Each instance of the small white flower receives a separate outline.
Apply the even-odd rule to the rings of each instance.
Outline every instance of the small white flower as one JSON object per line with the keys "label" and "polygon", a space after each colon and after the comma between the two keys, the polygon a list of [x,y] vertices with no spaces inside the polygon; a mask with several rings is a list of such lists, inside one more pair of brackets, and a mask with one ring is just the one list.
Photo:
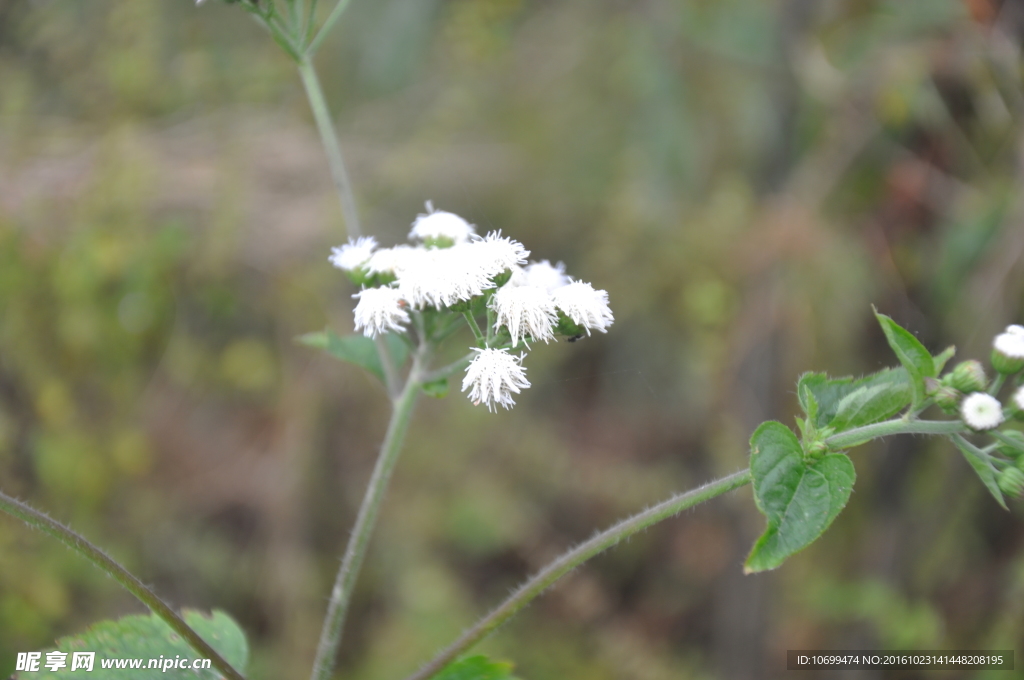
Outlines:
{"label": "small white flower", "polygon": [[531,253],[519,242],[507,237],[502,237],[500,231],[488,233],[485,237],[473,240],[466,244],[460,246],[475,259],[481,269],[487,272],[490,277],[496,276],[519,265],[525,264],[527,256]]}
{"label": "small white flower", "polygon": [[996,351],[1011,359],[1024,359],[1024,333],[1011,332],[1008,328],[1007,331],[996,336],[992,345]]}
{"label": "small white flower", "polygon": [[521,363],[524,355],[514,356],[504,349],[484,348],[486,349],[472,348],[477,354],[468,366],[462,387],[463,392],[470,388],[469,399],[476,405],[485,402],[489,411],[495,411],[498,404],[507,409],[515,403],[512,395],[530,386]]}
{"label": "small white flower", "polygon": [[1014,324],[1006,327],[1005,333],[1013,335],[1024,335],[1024,326]]}
{"label": "small white flower", "polygon": [[576,324],[584,327],[589,335],[591,330],[597,330],[603,333],[613,323],[614,317],[608,305],[608,296],[606,291],[593,289],[592,284],[579,281],[574,281],[570,279],[570,283],[557,289],[552,293],[556,306],[560,310]]}
{"label": "small white flower", "polygon": [[549,293],[568,284],[569,280],[565,273],[565,263],[559,262],[554,266],[547,260],[529,264],[524,270],[523,284],[544,289]]}
{"label": "small white flower", "polygon": [[354,310],[355,330],[361,330],[366,337],[373,337],[389,331],[403,332],[400,324],[409,322],[410,318],[404,307],[400,292],[394,288],[386,287],[364,289],[352,297],[360,300]]}
{"label": "small white flower", "polygon": [[396,275],[417,259],[426,255],[428,251],[424,248],[417,248],[405,244],[401,244],[391,248],[382,249],[375,251],[366,263],[367,270],[373,274],[385,274]]}
{"label": "small white flower", "polygon": [[377,243],[373,237],[360,237],[355,240],[350,239],[349,242],[339,247],[334,247],[329,258],[330,263],[341,270],[352,271],[365,264],[370,260]]}
{"label": "small white flower", "polygon": [[1020,387],[1014,394],[1012,398],[1016,406],[1020,411],[1024,411],[1024,387]]}
{"label": "small white flower", "polygon": [[960,409],[962,418],[967,425],[975,430],[990,430],[1000,425],[1003,421],[1002,405],[997,398],[982,392],[975,392],[964,398]]}
{"label": "small white flower", "polygon": [[415,308],[421,308],[425,306],[444,307],[482,294],[484,290],[495,287],[492,278],[495,274],[478,255],[472,242],[448,248],[422,251],[421,255],[410,259],[397,270],[399,288],[404,298]]}
{"label": "small white flower", "polygon": [[418,215],[409,234],[409,239],[449,239],[454,243],[462,243],[467,241],[475,232],[474,226],[461,217],[451,212],[434,210],[432,203],[427,201],[426,206],[428,213]]}
{"label": "small white flower", "polygon": [[554,339],[553,325],[558,321],[553,298],[542,288],[527,286],[518,286],[506,285],[496,291],[490,302],[491,307],[497,313],[494,327],[496,331],[503,325],[508,327],[514,348],[526,336],[546,342]]}

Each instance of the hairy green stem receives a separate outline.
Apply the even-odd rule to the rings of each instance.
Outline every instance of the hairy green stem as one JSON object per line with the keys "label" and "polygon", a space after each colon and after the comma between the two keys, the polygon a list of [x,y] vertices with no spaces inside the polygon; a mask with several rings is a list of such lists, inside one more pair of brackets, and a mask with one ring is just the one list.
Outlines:
{"label": "hairy green stem", "polygon": [[423,376],[423,382],[427,383],[447,378],[456,373],[465,369],[473,359],[475,353],[470,353],[447,365],[431,371]]}
{"label": "hairy green stem", "polygon": [[319,30],[306,49],[307,58],[312,56],[315,53],[349,4],[349,0],[338,0],[338,1]]}
{"label": "hairy green stem", "polygon": [[426,680],[434,676],[455,659],[491,633],[563,576],[591,558],[618,543],[622,540],[682,511],[747,484],[752,480],[749,468],[681,494],[672,497],[615,525],[565,553],[523,584],[506,600],[463,634],[460,638],[406,680]]}
{"label": "hairy green stem", "polygon": [[951,421],[907,420],[900,418],[851,429],[834,435],[826,439],[825,443],[835,449],[851,448],[876,438],[900,434],[921,434],[944,435],[966,432],[970,430],[959,420]]}
{"label": "hairy green stem", "polygon": [[345,619],[358,574],[364,558],[383,501],[390,477],[396,465],[422,383],[420,372],[427,359],[426,345],[422,345],[415,357],[411,372],[401,393],[393,402],[393,409],[387,432],[349,539],[344,556],[331,593],[311,676],[311,680],[327,680],[332,676]]}
{"label": "hairy green stem", "polygon": [[209,659],[223,676],[232,680],[244,680],[244,676],[236,670],[169,606],[126,569],[78,533],[20,501],[0,492],[0,509],[58,540],[66,546],[88,560],[120,584],[174,630],[201,656]]}

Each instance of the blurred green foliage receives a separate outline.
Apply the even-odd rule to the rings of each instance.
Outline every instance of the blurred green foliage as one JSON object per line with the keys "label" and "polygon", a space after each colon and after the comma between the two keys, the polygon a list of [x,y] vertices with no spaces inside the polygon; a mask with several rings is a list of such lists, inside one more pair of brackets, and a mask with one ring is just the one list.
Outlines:
{"label": "blurred green foliage", "polygon": [[[522,0],[356,0],[318,58],[368,228],[387,246],[400,240],[425,199],[523,241],[538,259],[565,260],[569,272],[609,291],[617,322],[608,335],[544,348],[529,357],[531,387],[511,413],[487,414],[456,395],[422,402],[363,576],[343,645],[342,673],[352,679],[399,677],[454,636],[532,570],[599,527],[665,496],[746,464],[748,435],[766,418],[791,422],[796,377],[807,370],[856,375],[893,363],[869,303],[912,330],[932,353],[954,342],[961,357],[985,357],[993,333],[1024,315],[1021,39],[1024,23],[1013,3],[988,0],[529,2]],[[327,591],[385,424],[387,403],[374,379],[292,341],[303,332],[351,329],[351,287],[326,262],[329,247],[345,240],[340,215],[297,77],[288,59],[236,8],[171,0],[11,1],[0,7],[0,484],[96,540],[175,605],[228,610],[251,638],[253,679],[302,676],[309,668]],[[858,484],[846,511],[817,544],[768,575],[742,577],[742,558],[763,525],[745,491],[664,524],[580,570],[484,646],[525,678],[760,678],[781,676],[786,648],[1010,647],[1024,635],[1020,509],[999,510],[949,444],[904,437],[856,453]],[[0,520],[0,674],[13,667],[15,652],[42,648],[96,620],[139,611],[132,600],[74,556],[9,520]]]}

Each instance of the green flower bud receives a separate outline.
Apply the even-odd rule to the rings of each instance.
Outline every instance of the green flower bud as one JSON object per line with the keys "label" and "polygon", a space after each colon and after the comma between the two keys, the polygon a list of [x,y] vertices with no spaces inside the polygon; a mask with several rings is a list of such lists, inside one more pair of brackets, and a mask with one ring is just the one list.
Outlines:
{"label": "green flower bud", "polygon": [[959,363],[948,376],[948,385],[964,393],[968,393],[980,391],[984,391],[987,386],[987,378],[982,364],[976,360],[969,360]]}
{"label": "green flower bud", "polygon": [[953,414],[957,412],[963,395],[959,390],[949,386],[941,385],[935,392],[933,396],[935,402],[946,414]]}
{"label": "green flower bud", "polygon": [[1011,445],[1004,442],[999,442],[997,446],[997,451],[1008,457],[1015,459],[1024,455],[1024,433],[1016,430],[1004,430],[1001,433],[1004,438],[1012,441],[1015,445]]}
{"label": "green flower bud", "polygon": [[1016,467],[1008,467],[1000,472],[997,479],[997,485],[1006,494],[1021,497],[1024,493],[1024,472]]}

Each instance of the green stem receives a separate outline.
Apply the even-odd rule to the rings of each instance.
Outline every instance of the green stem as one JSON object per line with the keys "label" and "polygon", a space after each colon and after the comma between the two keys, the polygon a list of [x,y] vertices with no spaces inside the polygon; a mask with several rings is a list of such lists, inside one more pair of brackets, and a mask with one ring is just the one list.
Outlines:
{"label": "green stem", "polygon": [[298,61],[298,68],[321,139],[328,161],[333,181],[340,200],[349,237],[359,237],[362,233],[351,183],[345,165],[338,140],[319,80],[309,54]]}
{"label": "green stem", "polygon": [[423,382],[428,383],[449,377],[454,374],[465,369],[476,355],[472,352],[447,365],[429,372],[423,376]]}
{"label": "green stem", "polygon": [[479,347],[486,348],[487,344],[484,336],[476,320],[471,312],[465,311],[463,314],[478,343]]}
{"label": "green stem", "polygon": [[422,382],[420,369],[427,359],[424,345],[416,356],[408,379],[400,395],[394,400],[392,414],[384,441],[362,502],[339,570],[331,593],[311,676],[311,680],[328,680],[332,675],[346,615],[359,571],[362,564],[391,475],[398,459]]}
{"label": "green stem", "polygon": [[349,4],[349,0],[338,0],[338,1],[317,33],[306,49],[307,58],[312,56],[315,53]]}
{"label": "green stem", "polygon": [[738,472],[695,489],[672,497],[665,501],[619,523],[565,553],[526,582],[501,604],[463,634],[460,638],[406,680],[428,680],[470,648],[487,636],[563,576],[591,558],[627,538],[647,528],[684,510],[745,485],[752,481],[749,468]]}
{"label": "green stem", "polygon": [[999,393],[1007,378],[1006,374],[1001,373],[997,373],[990,386],[988,392],[990,395],[995,396]]}
{"label": "green stem", "polygon": [[111,577],[138,599],[177,633],[201,656],[209,659],[223,676],[232,680],[244,680],[244,676],[236,670],[183,620],[174,610],[122,566],[78,533],[25,504],[0,491],[0,509],[60,541],[66,546],[88,560]]}
{"label": "green stem", "polygon": [[826,439],[825,443],[835,449],[851,448],[876,438],[900,434],[922,434],[945,435],[970,431],[961,421],[905,420],[901,418],[859,427],[836,434]]}

